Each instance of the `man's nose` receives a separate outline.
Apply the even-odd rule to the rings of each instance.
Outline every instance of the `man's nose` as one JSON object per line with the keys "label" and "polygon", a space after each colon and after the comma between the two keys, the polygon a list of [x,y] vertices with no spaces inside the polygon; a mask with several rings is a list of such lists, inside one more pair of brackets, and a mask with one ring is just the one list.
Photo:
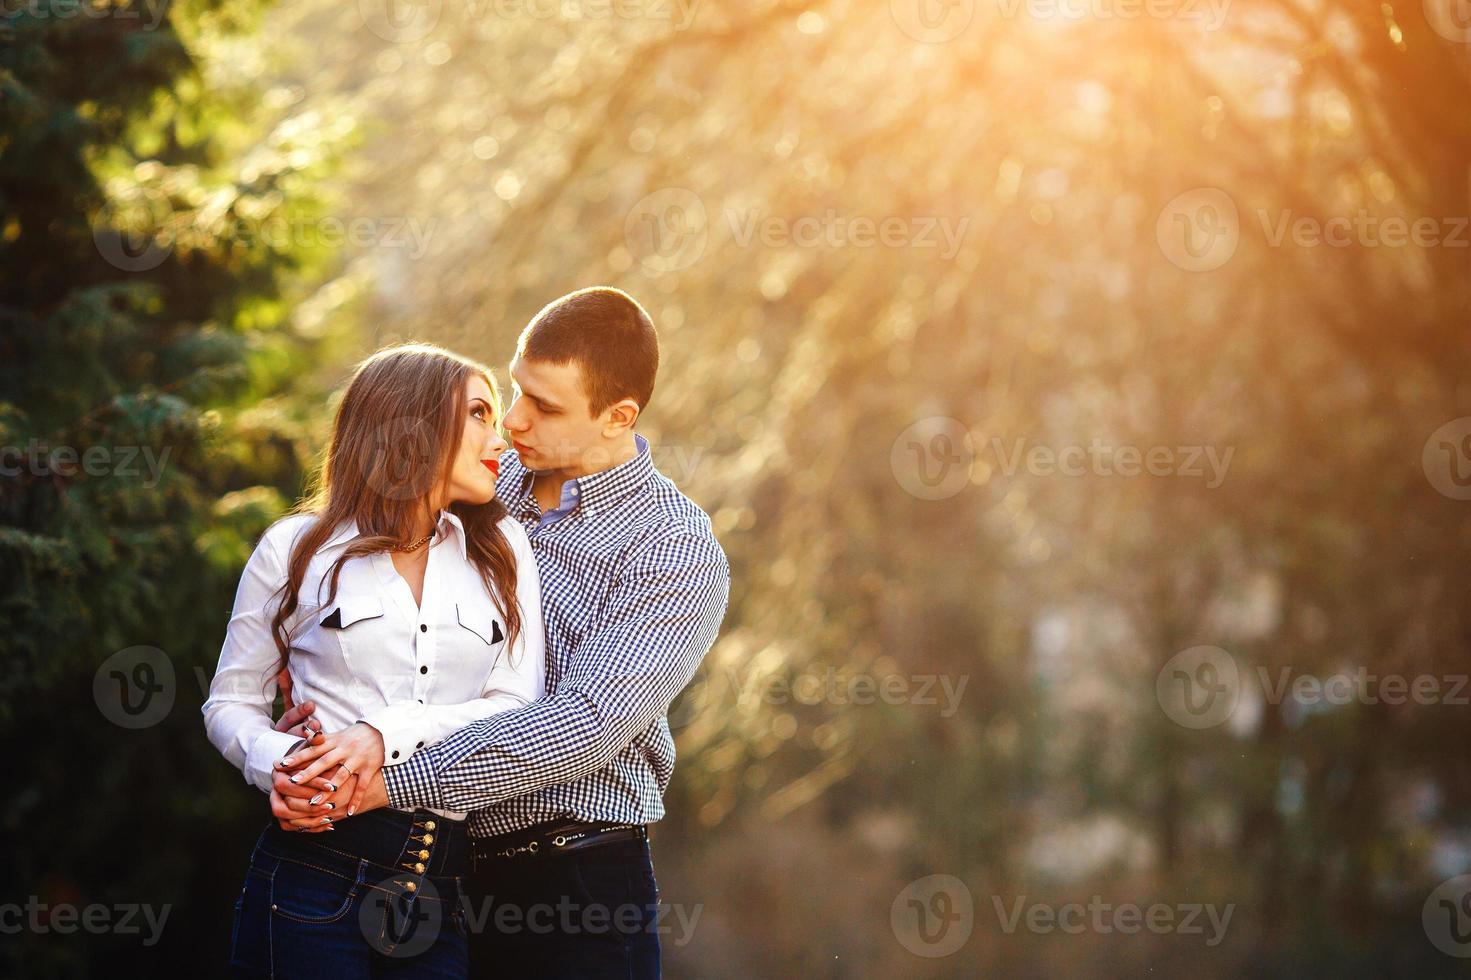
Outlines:
{"label": "man's nose", "polygon": [[527,427],[523,419],[523,414],[518,410],[522,400],[519,397],[512,405],[503,420],[504,427],[509,431],[524,431]]}

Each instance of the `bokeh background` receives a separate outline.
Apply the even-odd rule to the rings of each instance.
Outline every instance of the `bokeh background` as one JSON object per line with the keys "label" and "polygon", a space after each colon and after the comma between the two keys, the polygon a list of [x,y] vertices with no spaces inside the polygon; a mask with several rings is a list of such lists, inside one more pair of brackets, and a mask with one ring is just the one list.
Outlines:
{"label": "bokeh background", "polygon": [[[433,339],[498,366],[539,306],[583,284],[612,283],[640,298],[660,328],[665,362],[644,430],[661,468],[710,514],[735,571],[730,610],[719,642],[671,715],[681,757],[654,849],[664,900],[695,924],[663,936],[670,977],[1455,976],[1471,957],[1471,604],[1471,13],[1460,0],[291,0],[5,0],[0,18],[0,693],[4,780],[0,968],[12,976],[223,974],[232,907],[265,803],[206,742],[199,714],[240,570],[260,532],[297,499],[322,443],[334,396],[357,358],[392,340]],[[56,906],[169,908],[160,935],[64,926]]]}

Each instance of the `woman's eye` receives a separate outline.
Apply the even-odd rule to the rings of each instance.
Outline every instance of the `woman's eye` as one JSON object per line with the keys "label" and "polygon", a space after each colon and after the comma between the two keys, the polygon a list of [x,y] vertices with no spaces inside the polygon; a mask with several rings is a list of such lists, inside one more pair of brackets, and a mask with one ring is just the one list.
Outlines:
{"label": "woman's eye", "polygon": [[477,407],[471,411],[472,416],[482,421],[484,421],[486,417],[486,412],[484,408],[480,407]]}

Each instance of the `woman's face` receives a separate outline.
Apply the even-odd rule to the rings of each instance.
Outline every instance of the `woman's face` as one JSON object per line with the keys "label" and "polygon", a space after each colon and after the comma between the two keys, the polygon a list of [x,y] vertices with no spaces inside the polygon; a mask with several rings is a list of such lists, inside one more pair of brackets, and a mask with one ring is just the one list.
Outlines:
{"label": "woman's face", "polygon": [[491,389],[483,377],[473,374],[466,382],[466,406],[463,431],[450,476],[445,506],[457,502],[485,505],[495,497],[495,482],[499,469],[499,458],[508,446],[497,432],[497,419],[494,415]]}

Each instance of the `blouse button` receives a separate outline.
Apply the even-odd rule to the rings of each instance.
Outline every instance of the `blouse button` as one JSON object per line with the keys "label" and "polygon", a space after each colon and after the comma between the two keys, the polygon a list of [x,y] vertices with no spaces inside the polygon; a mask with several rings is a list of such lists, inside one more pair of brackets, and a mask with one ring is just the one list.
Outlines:
{"label": "blouse button", "polygon": [[420,624],[420,632],[427,632],[427,624]]}
{"label": "blouse button", "polygon": [[392,752],[391,757],[395,759],[399,758],[400,752],[396,750]]}
{"label": "blouse button", "polygon": [[420,674],[427,674],[428,670],[427,666],[420,666]]}
{"label": "blouse button", "polygon": [[424,741],[420,741],[416,744],[416,748],[422,749],[424,746]]}

